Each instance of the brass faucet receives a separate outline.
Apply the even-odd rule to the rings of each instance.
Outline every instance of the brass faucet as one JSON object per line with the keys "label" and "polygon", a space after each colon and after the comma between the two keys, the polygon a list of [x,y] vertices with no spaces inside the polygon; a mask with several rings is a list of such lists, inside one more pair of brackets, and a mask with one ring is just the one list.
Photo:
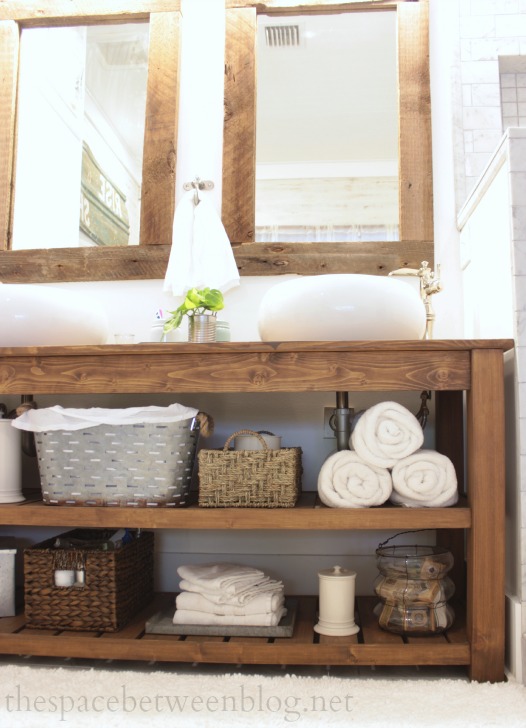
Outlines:
{"label": "brass faucet", "polygon": [[393,275],[404,276],[418,276],[420,279],[420,296],[425,308],[426,316],[426,326],[424,339],[432,339],[434,323],[436,316],[431,303],[431,296],[441,291],[442,289],[440,278],[440,265],[438,265],[436,274],[429,266],[428,261],[422,261],[420,269],[403,268],[390,272],[389,276]]}

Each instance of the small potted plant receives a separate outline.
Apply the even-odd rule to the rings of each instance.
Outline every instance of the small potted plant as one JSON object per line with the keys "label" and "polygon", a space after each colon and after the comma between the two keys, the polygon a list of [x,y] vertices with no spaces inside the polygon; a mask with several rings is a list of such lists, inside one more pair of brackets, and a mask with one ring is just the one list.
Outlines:
{"label": "small potted plant", "polygon": [[189,326],[188,340],[192,342],[204,342],[215,341],[216,313],[224,308],[224,300],[222,292],[217,289],[206,288],[198,289],[194,287],[187,291],[183,303],[173,311],[169,311],[171,317],[166,320],[163,329],[164,334],[179,327],[185,315],[188,316]]}

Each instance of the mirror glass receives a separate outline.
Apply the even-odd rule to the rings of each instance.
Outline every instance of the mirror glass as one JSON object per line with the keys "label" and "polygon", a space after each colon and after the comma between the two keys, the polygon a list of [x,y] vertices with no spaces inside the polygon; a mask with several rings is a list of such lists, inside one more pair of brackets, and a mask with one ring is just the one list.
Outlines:
{"label": "mirror glass", "polygon": [[149,27],[147,22],[134,23],[23,29],[21,34],[17,120],[17,137],[12,242],[12,249],[129,245],[139,244],[141,180],[147,80]]}
{"label": "mirror glass", "polygon": [[396,10],[280,16],[258,15],[256,165],[256,242],[305,242],[394,241],[399,239],[398,160],[398,99]]}

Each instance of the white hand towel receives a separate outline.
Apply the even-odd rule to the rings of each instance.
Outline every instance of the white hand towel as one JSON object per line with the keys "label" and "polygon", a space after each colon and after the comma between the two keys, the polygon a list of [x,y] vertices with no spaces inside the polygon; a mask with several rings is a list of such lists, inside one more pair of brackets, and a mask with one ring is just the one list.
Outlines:
{"label": "white hand towel", "polygon": [[78,430],[103,424],[116,425],[123,425],[149,423],[159,423],[174,422],[192,418],[198,414],[198,410],[178,404],[173,404],[165,407],[157,406],[150,406],[120,409],[90,408],[86,409],[64,408],[59,405],[40,409],[29,409],[21,415],[13,420],[13,426],[26,430],[38,432],[61,430]]}
{"label": "white hand towel", "polygon": [[244,605],[220,604],[215,603],[207,598],[202,594],[184,591],[177,595],[175,602],[177,609],[181,609],[221,615],[231,615],[242,616],[252,614],[262,614],[275,612],[284,605],[284,598],[283,589],[279,592],[273,593],[260,593]]}
{"label": "white hand towel", "polygon": [[259,614],[250,614],[242,616],[230,615],[220,615],[190,610],[184,610],[176,609],[173,619],[173,624],[214,625],[241,626],[276,626],[287,612],[286,608],[282,607],[275,612]]}
{"label": "white hand towel", "polygon": [[345,450],[329,456],[322,466],[318,478],[318,491],[320,499],[325,505],[332,507],[357,508],[381,505],[388,500],[392,489],[391,477],[388,470],[365,463],[356,452]]}
{"label": "white hand towel", "polygon": [[172,245],[163,288],[176,296],[184,295],[188,289],[195,287],[200,288],[205,287],[216,288],[224,292],[239,284],[239,274],[229,239],[213,204],[203,197],[197,206],[194,202],[194,191],[185,193],[177,206],[174,216]]}
{"label": "white hand towel", "polygon": [[458,501],[457,479],[454,467],[448,457],[437,452],[423,449],[398,462],[392,470],[393,490],[390,500],[394,503],[410,507],[445,507],[453,505]]}
{"label": "white hand towel", "polygon": [[366,410],[357,422],[350,439],[350,445],[365,462],[378,467],[389,468],[393,467],[399,460],[412,454],[422,446],[424,438],[421,426],[416,417],[408,410],[398,403],[387,401],[373,406]]}
{"label": "white hand towel", "polygon": [[195,565],[181,565],[177,570],[178,575],[184,580],[191,582],[196,587],[193,591],[204,591],[222,593],[226,596],[235,594],[245,590],[249,587],[256,585],[269,578],[261,570],[248,566],[225,562],[215,562]]}

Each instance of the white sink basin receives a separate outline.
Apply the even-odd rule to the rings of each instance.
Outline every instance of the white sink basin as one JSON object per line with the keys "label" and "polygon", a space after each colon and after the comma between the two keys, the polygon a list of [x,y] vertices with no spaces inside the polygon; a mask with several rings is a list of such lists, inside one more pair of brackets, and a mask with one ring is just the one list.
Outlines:
{"label": "white sink basin", "polygon": [[393,278],[372,275],[350,274],[329,274],[317,276],[305,276],[279,283],[265,293],[260,305],[258,320],[259,335],[263,341],[321,341],[422,339],[424,335],[426,319],[425,308],[418,292],[407,283]]}
{"label": "white sink basin", "polygon": [[109,334],[109,324],[102,306],[94,299],[77,291],[44,285],[20,284],[0,284],[0,347],[63,345],[77,345],[106,344]]}

